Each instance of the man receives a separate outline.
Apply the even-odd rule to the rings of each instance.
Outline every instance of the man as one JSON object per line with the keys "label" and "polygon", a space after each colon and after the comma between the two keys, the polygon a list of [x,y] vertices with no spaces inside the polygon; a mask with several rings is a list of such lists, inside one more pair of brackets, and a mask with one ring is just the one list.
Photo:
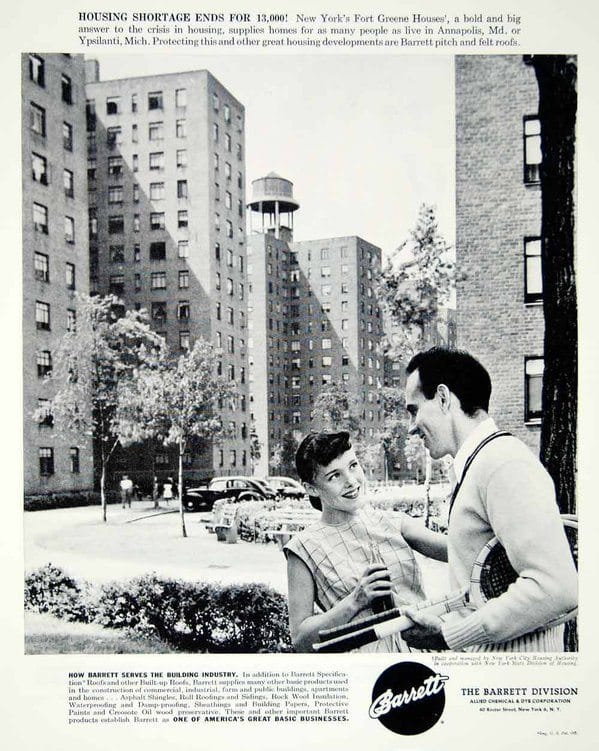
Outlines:
{"label": "man", "polygon": [[128,503],[129,508],[131,508],[131,499],[133,488],[133,483],[131,479],[127,475],[123,475],[120,485],[121,494],[122,508],[125,508]]}
{"label": "man", "polygon": [[438,459],[448,454],[453,457],[457,483],[450,512],[448,538],[448,559],[451,591],[468,588],[472,566],[484,544],[496,536],[500,541],[519,577],[506,593],[489,601],[477,610],[464,610],[438,618],[411,610],[405,611],[416,625],[402,635],[409,645],[418,648],[481,651],[526,651],[543,652],[563,650],[563,625],[543,629],[544,625],[577,605],[577,576],[559,514],[552,480],[539,461],[521,441],[498,429],[488,414],[491,385],[490,377],[484,367],[468,353],[438,348],[433,348],[414,357],[407,366],[406,407],[410,415],[410,433],[421,436],[432,457]]}

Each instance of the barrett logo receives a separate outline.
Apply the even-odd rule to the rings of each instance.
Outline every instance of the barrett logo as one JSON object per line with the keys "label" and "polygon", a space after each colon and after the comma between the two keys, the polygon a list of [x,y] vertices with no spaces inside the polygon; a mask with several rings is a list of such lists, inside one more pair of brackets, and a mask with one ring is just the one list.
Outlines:
{"label": "barrett logo", "polygon": [[388,729],[395,733],[403,735],[416,735],[427,731],[437,723],[443,712],[445,704],[444,684],[449,678],[434,672],[428,667],[419,663],[406,661],[391,666],[380,675],[375,684],[372,693],[372,701],[368,715],[373,719],[377,719]]}

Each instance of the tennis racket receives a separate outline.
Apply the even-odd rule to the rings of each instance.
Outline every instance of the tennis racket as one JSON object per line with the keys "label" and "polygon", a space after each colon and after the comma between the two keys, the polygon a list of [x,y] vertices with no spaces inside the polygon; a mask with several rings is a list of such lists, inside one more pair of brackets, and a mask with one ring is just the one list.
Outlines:
{"label": "tennis racket", "polygon": [[[497,538],[492,538],[481,550],[472,568],[469,588],[452,593],[433,603],[425,603],[417,609],[435,617],[463,608],[477,609],[486,602],[506,592],[510,585],[517,580],[518,574],[510,564],[506,551]],[[395,633],[403,631],[414,625],[412,620],[404,615],[397,615],[397,608],[380,615],[366,618],[338,627],[319,632],[320,642],[313,645],[314,651],[331,653],[350,651]],[[566,536],[576,568],[578,568],[578,527],[576,518],[565,514],[562,519]],[[549,628],[574,619],[577,614],[577,607],[544,624],[543,628]]]}

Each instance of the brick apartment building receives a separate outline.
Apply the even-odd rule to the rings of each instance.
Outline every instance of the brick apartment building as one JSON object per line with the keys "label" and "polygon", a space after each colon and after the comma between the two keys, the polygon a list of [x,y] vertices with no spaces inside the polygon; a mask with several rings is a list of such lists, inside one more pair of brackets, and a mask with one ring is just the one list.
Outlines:
{"label": "brick apartment building", "polygon": [[542,301],[541,258],[540,129],[537,113],[538,91],[534,71],[518,55],[456,56],[456,264],[462,278],[456,289],[458,345],[481,359],[490,372],[493,384],[491,411],[501,426],[509,430],[538,452],[540,434],[544,323]]}
{"label": "brick apartment building", "polygon": [[[51,385],[44,379],[51,372],[57,349],[65,332],[76,327],[77,309],[75,292],[89,292],[88,268],[87,207],[85,93],[85,68],[82,54],[22,54],[22,185],[23,299],[23,387],[24,491],[29,494],[92,489],[93,483],[92,443],[84,436],[63,437],[54,432],[51,412],[43,414],[45,406],[53,396]],[[32,418],[32,414],[39,409],[43,415],[37,423]]]}

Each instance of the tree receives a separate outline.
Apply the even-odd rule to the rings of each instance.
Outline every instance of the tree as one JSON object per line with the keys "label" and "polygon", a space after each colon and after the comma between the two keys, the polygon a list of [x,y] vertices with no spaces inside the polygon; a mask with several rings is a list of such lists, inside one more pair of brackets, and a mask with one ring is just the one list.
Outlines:
{"label": "tree", "polygon": [[162,442],[165,446],[176,445],[178,449],[178,471],[179,505],[182,536],[187,537],[185,522],[183,498],[183,456],[192,437],[207,440],[212,440],[227,435],[228,431],[223,422],[221,408],[224,402],[233,400],[237,394],[236,386],[216,373],[216,361],[220,353],[216,351],[210,343],[200,338],[195,343],[194,347],[176,359],[165,352],[159,353],[153,362],[146,363],[136,371],[136,377],[120,384],[118,392],[117,427],[121,442],[125,445],[153,438]]}
{"label": "tree", "polygon": [[408,433],[408,421],[405,412],[403,393],[396,388],[384,387],[380,391],[380,399],[383,410],[383,423],[377,437],[378,441],[382,447],[384,455],[385,480],[389,475],[389,468],[402,463],[404,459],[403,449]]}
{"label": "tree", "polygon": [[56,390],[50,406],[58,432],[92,435],[98,455],[101,469],[100,486],[102,517],[106,522],[106,474],[109,461],[119,441],[115,426],[115,419],[117,400],[117,387],[129,381],[135,372],[151,355],[153,351],[163,346],[163,340],[151,330],[144,312],[130,311],[120,318],[114,311],[120,301],[115,296],[97,297],[78,295],[76,330],[67,332],[63,338],[55,357],[55,365],[50,378]]}
{"label": "tree", "polygon": [[293,432],[287,430],[283,435],[280,443],[277,444],[269,463],[272,473],[287,476],[296,476],[295,457],[299,444]]}
{"label": "tree", "polygon": [[256,465],[261,459],[262,444],[257,433],[255,422],[252,418],[250,426],[250,462],[252,473],[254,473]]}
{"label": "tree", "polygon": [[562,55],[533,55],[531,61],[538,81],[539,93],[538,115],[540,120],[542,160],[540,168],[542,203],[542,257],[543,303],[545,324],[542,408],[543,414],[540,451],[541,459],[554,480],[560,510],[565,513],[576,513],[575,482],[576,476],[577,394],[578,371],[577,366],[577,304],[574,259],[574,186],[575,132],[577,109],[577,62],[575,57]]}
{"label": "tree", "polygon": [[357,401],[343,382],[331,382],[323,387],[314,401],[313,410],[313,421],[319,429],[329,431],[338,431],[345,430],[351,433],[354,438],[359,437],[360,429],[360,421],[356,413]]}
{"label": "tree", "polygon": [[415,228],[410,232],[410,238],[401,243],[389,259],[382,272],[377,289],[377,293],[387,324],[385,348],[389,357],[395,360],[402,360],[410,357],[421,348],[425,327],[434,322],[441,306],[447,303],[455,282],[455,266],[450,257],[450,247],[439,232],[434,207],[422,204],[419,211]]}
{"label": "tree", "polygon": [[406,461],[409,468],[415,470],[416,481],[418,482],[422,476],[423,480],[425,478],[428,470],[430,458],[422,440],[419,436],[414,435],[410,435],[406,437],[404,445],[404,452],[406,457]]}

